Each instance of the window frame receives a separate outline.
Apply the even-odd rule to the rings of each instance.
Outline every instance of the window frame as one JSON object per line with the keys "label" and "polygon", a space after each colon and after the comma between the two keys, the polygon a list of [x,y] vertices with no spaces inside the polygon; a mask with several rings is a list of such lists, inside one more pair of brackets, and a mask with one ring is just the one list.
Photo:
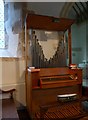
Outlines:
{"label": "window frame", "polygon": [[5,35],[4,22],[4,1],[2,0],[0,0],[0,4],[1,2],[0,7],[0,49],[5,49],[5,45],[6,47],[5,42]]}

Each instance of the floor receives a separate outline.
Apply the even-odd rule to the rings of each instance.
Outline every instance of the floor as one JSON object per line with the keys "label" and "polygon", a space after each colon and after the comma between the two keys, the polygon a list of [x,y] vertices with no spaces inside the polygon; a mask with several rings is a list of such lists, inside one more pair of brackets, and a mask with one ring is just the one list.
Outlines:
{"label": "floor", "polygon": [[31,119],[26,109],[27,108],[21,110],[17,110],[19,117],[20,120],[31,120]]}

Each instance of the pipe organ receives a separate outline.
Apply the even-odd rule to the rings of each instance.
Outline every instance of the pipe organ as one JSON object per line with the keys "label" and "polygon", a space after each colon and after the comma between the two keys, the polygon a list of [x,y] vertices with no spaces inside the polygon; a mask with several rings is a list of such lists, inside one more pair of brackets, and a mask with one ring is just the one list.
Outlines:
{"label": "pipe organ", "polygon": [[[56,49],[55,54],[48,60],[45,56],[43,51],[43,47],[39,44],[39,41],[43,41],[42,40],[39,40],[37,34],[36,36],[36,32],[34,32],[39,30],[37,30],[36,30],[32,32],[32,37],[33,39],[31,41],[32,46],[31,44],[32,59],[32,66],[35,66],[37,68],[45,68],[49,67],[47,68],[62,67],[67,66],[66,59],[67,59],[66,46],[66,42],[64,37],[64,33],[60,35],[60,38],[59,37],[60,32],[59,34],[58,32],[58,36],[56,36],[60,39],[56,40],[58,41],[58,45]],[[47,52],[48,52],[50,48],[49,49],[49,45],[46,45],[47,49],[46,53]],[[46,41],[43,42],[46,42],[47,44],[47,39],[46,37]],[[44,33],[47,31],[42,31]],[[40,32],[41,35],[41,31],[38,31]],[[42,39],[43,39],[43,37],[41,38]],[[44,36],[44,34],[42,35]],[[55,40],[54,38],[53,40]]]}
{"label": "pipe organ", "polygon": [[[49,16],[45,16],[33,14],[28,14],[26,18],[25,28],[26,48],[26,100],[28,112],[34,117],[36,111],[39,111],[39,107],[41,104],[45,104],[57,100],[57,95],[62,94],[72,93],[76,93],[78,96],[78,98],[80,98],[82,94],[81,88],[82,86],[82,70],[78,68],[73,69],[69,68],[69,66],[72,62],[71,41],[71,26],[75,21],[71,19],[63,18],[57,18]],[[40,40],[37,34],[35,32],[39,30],[48,31],[48,32],[53,31],[53,32],[57,31],[58,33],[61,32],[66,33],[64,32],[68,31],[68,45],[66,49],[66,42],[63,35],[62,36],[60,40],[58,40],[58,44],[54,55],[49,59],[47,61],[47,58],[45,57],[43,49],[40,44],[39,41]],[[28,51],[30,46],[28,46],[28,30],[31,29],[33,30],[31,40],[30,38],[31,47],[30,49],[31,51],[30,57]],[[66,59],[67,55],[69,60],[68,62],[68,66],[67,68]],[[46,40],[46,36],[45,35],[43,40]],[[34,68],[30,68],[30,66],[36,67]],[[28,55],[30,59],[28,60]]]}

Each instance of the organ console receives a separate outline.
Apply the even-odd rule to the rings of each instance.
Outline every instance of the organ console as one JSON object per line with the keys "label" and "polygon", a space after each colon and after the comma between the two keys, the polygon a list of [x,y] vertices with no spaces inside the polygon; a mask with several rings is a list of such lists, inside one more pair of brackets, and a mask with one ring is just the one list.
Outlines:
{"label": "organ console", "polygon": [[[77,98],[80,98],[82,95],[82,69],[77,68],[75,69],[71,69],[67,67],[63,67],[59,68],[48,68],[32,69],[33,70],[29,69],[28,70],[28,71],[30,78],[27,82],[27,86],[28,85],[31,83],[31,89],[32,87],[31,96],[31,106],[30,108],[32,113],[30,114],[35,114],[36,111],[39,111],[39,106],[42,104],[46,104],[50,102],[57,101],[57,96],[61,94],[77,94]],[[28,92],[30,88],[28,87],[27,88],[27,92]]]}
{"label": "organ console", "polygon": [[79,84],[83,83],[82,82],[82,75],[81,71],[83,70],[79,69],[70,69],[67,67],[62,68],[62,67],[60,68],[48,68],[44,69],[46,68],[35,69],[29,70],[31,74],[32,87],[33,89],[38,88],[53,88],[58,87],[69,86]]}

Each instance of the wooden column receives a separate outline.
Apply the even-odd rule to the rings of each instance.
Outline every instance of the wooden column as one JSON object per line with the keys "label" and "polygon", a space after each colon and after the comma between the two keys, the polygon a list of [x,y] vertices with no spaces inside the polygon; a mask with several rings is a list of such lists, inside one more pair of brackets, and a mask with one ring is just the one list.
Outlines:
{"label": "wooden column", "polygon": [[28,69],[30,63],[31,66],[31,56],[30,45],[29,41],[30,43],[29,30],[27,27],[27,22],[25,22],[25,68],[26,66],[25,75],[25,79],[26,93],[26,105],[27,109],[31,115],[32,101],[32,85],[31,76]]}
{"label": "wooden column", "polygon": [[69,66],[72,62],[72,48],[71,43],[72,45],[71,40],[71,26],[68,30],[68,52],[69,62]]}

